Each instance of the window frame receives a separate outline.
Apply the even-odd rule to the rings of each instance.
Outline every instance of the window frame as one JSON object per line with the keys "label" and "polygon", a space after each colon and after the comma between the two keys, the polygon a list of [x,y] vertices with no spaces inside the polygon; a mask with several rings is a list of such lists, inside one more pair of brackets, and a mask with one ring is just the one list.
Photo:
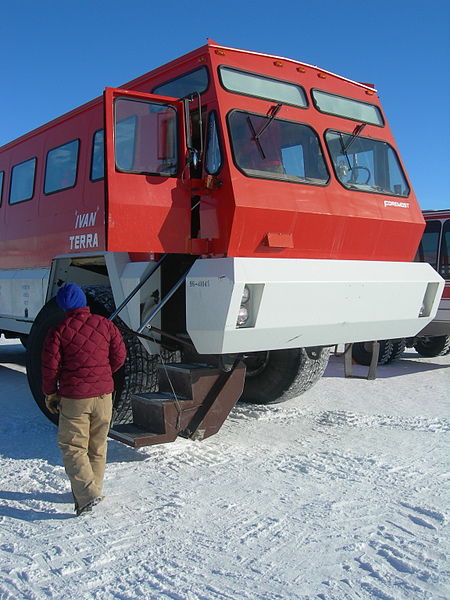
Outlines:
{"label": "window frame", "polygon": [[[176,81],[182,78],[198,71],[205,70],[206,74],[207,83],[206,88],[198,92],[198,93],[202,94],[206,92],[209,89],[211,81],[209,69],[205,64],[201,66],[190,70],[157,85],[150,91],[151,94],[163,96],[176,98],[177,97],[170,94],[162,93],[156,90],[161,87],[167,85]],[[190,92],[184,96],[180,97],[181,98],[185,97],[190,93],[197,93],[197,91],[197,90]]]}
{"label": "window frame", "polygon": [[[44,172],[44,177],[42,189],[45,196],[49,196],[59,192],[71,189],[76,187],[78,179],[80,154],[81,142],[80,138],[75,138],[69,141],[52,148],[47,152],[46,156]],[[47,176],[48,161],[49,155],[52,152],[77,141],[77,151],[75,169],[75,174],[74,183],[70,185],[47,192],[45,188],[46,184]]]}
{"label": "window frame", "polygon": [[401,174],[402,174],[406,185],[408,189],[408,194],[405,196],[384,191],[370,190],[349,187],[338,177],[335,166],[332,154],[328,145],[326,136],[329,133],[341,134],[352,137],[353,133],[339,130],[333,128],[329,128],[325,130],[323,135],[329,159],[337,182],[345,189],[352,192],[357,192],[374,194],[378,196],[386,196],[390,198],[399,198],[405,200],[411,197],[412,188],[401,163],[396,149],[386,140],[367,136],[357,135],[356,138],[366,139],[370,141],[384,143],[392,150]]}
{"label": "window frame", "polygon": [[[36,181],[36,176],[38,161],[37,157],[35,156],[20,162],[12,166],[11,171],[8,200],[8,204],[12,206],[23,203],[23,202],[27,202],[33,199],[35,195]],[[14,169],[20,166],[33,161],[34,161],[33,183],[31,196],[12,202],[11,199],[11,194],[13,189],[14,173]]]}
{"label": "window frame", "polygon": [[242,167],[237,162],[233,146],[233,139],[231,133],[230,118],[233,113],[240,112],[246,115],[266,118],[270,118],[265,114],[251,112],[244,109],[236,108],[229,111],[226,117],[230,148],[234,166],[245,176],[250,178],[280,182],[289,184],[306,185],[322,188],[328,187],[332,179],[330,170],[328,166],[321,138],[315,129],[308,123],[287,119],[276,118],[273,120],[299,125],[308,129],[316,136],[317,142],[322,154],[323,162],[328,178],[324,183],[316,183],[305,181],[301,181],[284,177],[277,177],[275,172],[271,176],[265,177],[261,175],[254,175],[246,173]]}
{"label": "window frame", "polygon": [[[224,64],[218,66],[217,70],[220,83],[223,89],[229,93],[235,94],[240,96],[254,98],[264,101],[280,103],[284,106],[289,106],[303,110],[308,109],[310,105],[307,93],[303,86],[295,82],[258,73],[225,65]],[[280,99],[270,98],[253,94],[240,92],[227,88],[223,81],[221,70],[224,68],[253,76],[261,77],[268,80],[291,85],[300,89],[304,96],[305,106],[282,101]]]}
{"label": "window frame", "polygon": [[[382,112],[381,108],[375,104],[361,100],[338,94],[335,94],[331,92],[317,88],[310,88],[311,96],[313,105],[318,112],[336,117],[345,119],[353,121],[359,123],[364,123],[367,125],[372,125],[376,127],[384,128],[386,124],[386,121]],[[325,111],[319,108],[316,100],[314,96],[314,92],[319,92],[329,96],[333,96],[339,98],[374,107],[378,112],[381,118],[382,124],[373,123],[359,119],[353,118],[349,116],[343,115],[337,113]]]}

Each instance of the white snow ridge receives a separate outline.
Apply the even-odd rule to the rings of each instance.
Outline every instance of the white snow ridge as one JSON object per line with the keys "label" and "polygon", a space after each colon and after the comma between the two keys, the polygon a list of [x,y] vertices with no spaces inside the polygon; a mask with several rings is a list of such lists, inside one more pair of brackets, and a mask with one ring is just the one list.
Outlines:
{"label": "white snow ridge", "polygon": [[375,599],[379,600],[450,599],[448,518],[449,514],[450,355],[426,360],[411,351],[394,363],[379,368],[377,380],[344,379],[342,359],[333,357],[323,379],[305,395],[286,403],[268,407],[238,404],[218,435],[199,443],[181,439],[173,444],[134,450],[110,440],[104,500],[91,514],[75,519],[68,484],[56,444],[56,429],[36,408],[26,381],[24,352],[17,340],[0,340],[0,600],[316,600]]}

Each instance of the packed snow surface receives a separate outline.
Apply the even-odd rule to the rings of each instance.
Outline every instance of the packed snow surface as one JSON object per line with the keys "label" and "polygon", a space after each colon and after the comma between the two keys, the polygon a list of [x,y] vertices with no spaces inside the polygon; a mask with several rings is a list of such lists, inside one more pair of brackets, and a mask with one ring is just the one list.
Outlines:
{"label": "packed snow surface", "polygon": [[320,383],[300,398],[275,406],[238,405],[217,435],[199,443],[181,439],[177,443],[135,450],[110,440],[104,502],[84,517],[74,518],[68,484],[56,443],[56,429],[37,409],[26,382],[24,351],[17,341],[0,340],[0,600],[86,599],[231,600],[450,599],[448,520],[449,516],[450,356],[425,359],[408,350],[398,362],[379,368],[376,381],[343,378],[343,358],[333,357]]}

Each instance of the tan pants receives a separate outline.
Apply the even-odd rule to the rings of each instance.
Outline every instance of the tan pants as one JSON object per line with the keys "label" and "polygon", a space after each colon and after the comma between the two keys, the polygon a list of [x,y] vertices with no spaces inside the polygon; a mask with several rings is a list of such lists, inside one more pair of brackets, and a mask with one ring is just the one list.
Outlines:
{"label": "tan pants", "polygon": [[102,396],[83,399],[71,399],[62,397],[59,406],[58,444],[61,450],[65,469],[70,481],[75,501],[81,509],[102,493],[107,449],[107,436],[112,415],[112,394],[106,394]]}

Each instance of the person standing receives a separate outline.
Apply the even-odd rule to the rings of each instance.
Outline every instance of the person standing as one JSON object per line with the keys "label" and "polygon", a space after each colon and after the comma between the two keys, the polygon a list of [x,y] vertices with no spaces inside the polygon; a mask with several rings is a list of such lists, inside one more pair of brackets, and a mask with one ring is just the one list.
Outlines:
{"label": "person standing", "polygon": [[57,305],[67,313],[65,319],[49,331],[43,345],[41,360],[42,366],[42,388],[47,409],[54,414],[59,414],[58,443],[62,454],[65,470],[70,481],[75,504],[75,510],[77,517],[89,511],[103,499],[102,493],[107,451],[107,438],[112,415],[112,394],[114,387],[112,374],[121,368],[126,358],[126,350],[121,334],[115,325],[104,317],[90,312],[83,289],[73,283],[66,283],[59,289],[56,298]]}

